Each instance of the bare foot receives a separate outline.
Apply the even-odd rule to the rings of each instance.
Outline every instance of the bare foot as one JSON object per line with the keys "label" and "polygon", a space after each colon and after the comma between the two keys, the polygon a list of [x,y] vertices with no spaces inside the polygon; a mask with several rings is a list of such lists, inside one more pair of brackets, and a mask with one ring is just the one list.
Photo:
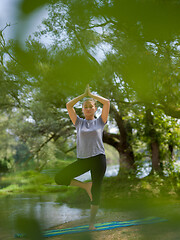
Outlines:
{"label": "bare foot", "polygon": [[96,228],[93,224],[91,225],[89,225],[89,230],[95,230]]}
{"label": "bare foot", "polygon": [[91,190],[92,186],[92,182],[87,182],[85,186],[85,190],[86,190],[92,202],[92,195]]}

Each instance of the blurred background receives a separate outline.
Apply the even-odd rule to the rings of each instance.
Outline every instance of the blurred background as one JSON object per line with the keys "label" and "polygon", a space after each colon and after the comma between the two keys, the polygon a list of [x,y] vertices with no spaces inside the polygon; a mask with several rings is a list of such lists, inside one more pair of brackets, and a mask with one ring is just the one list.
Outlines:
{"label": "blurred background", "polygon": [[[76,133],[65,108],[67,101],[83,93],[87,84],[91,86],[91,91],[111,100],[111,108],[109,118],[103,134],[108,166],[103,192],[103,207],[109,210],[116,205],[117,211],[129,209],[129,205],[123,206],[123,195],[127,198],[142,196],[159,198],[160,205],[164,206],[160,198],[177,201],[180,191],[180,178],[179,174],[180,162],[180,92],[180,0],[149,0],[145,1],[139,0],[85,0],[62,1],[52,0],[1,0],[0,5],[0,155],[0,198],[3,208],[2,215],[14,230],[14,224],[19,215],[26,217],[29,213],[26,207],[34,210],[41,201],[53,212],[52,205],[67,203],[64,212],[68,212],[67,207],[74,207],[73,201],[68,200],[70,195],[77,197],[76,203],[81,215],[83,206],[77,195],[82,193],[77,190],[55,186],[53,178],[58,169],[62,168],[76,159]],[[21,201],[29,199],[23,211],[19,211],[14,199]],[[56,220],[57,224],[51,219],[48,224],[43,225],[42,228],[49,228],[67,220]],[[76,104],[76,111],[82,118],[81,104]],[[171,206],[171,214],[174,206],[179,207],[179,200],[175,203],[168,202]],[[102,105],[98,104],[97,118],[101,113]],[[38,223],[44,217],[39,217],[35,214]],[[179,219],[179,215],[174,214],[172,219]],[[88,180],[90,175],[86,175],[81,179]],[[1,231],[6,232],[3,221]],[[46,194],[42,197],[37,194]],[[150,207],[146,204],[145,209]]]}

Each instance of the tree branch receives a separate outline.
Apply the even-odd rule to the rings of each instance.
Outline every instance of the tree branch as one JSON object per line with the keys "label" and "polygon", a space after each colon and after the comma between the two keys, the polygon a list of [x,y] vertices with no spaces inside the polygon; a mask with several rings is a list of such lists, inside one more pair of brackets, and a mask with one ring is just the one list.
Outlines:
{"label": "tree branch", "polygon": [[[165,114],[174,118],[176,118],[180,119],[180,108],[177,107],[177,108],[173,106],[167,104],[161,103],[161,105],[156,105],[152,103],[148,103],[150,104],[148,105],[153,107],[151,108],[155,108],[163,110]],[[143,102],[138,101],[132,102],[118,101],[119,103],[129,105],[129,106],[136,105],[145,105],[145,103]]]}
{"label": "tree branch", "polygon": [[81,28],[81,30],[84,30],[82,31],[92,29],[98,27],[103,27],[107,25],[108,24],[112,24],[112,22],[111,21],[107,21],[101,24],[98,24],[92,25],[87,28]]}
{"label": "tree branch", "polygon": [[8,27],[13,26],[11,25],[16,25],[18,23],[12,24],[10,23],[6,23],[6,25],[1,31],[0,29],[0,33],[1,35],[3,31]]}
{"label": "tree branch", "polygon": [[6,42],[4,38],[2,33],[7,27],[12,26],[10,24],[6,24],[6,26],[2,29],[4,30],[0,30],[0,36],[2,40],[1,42],[0,40],[0,43],[6,54],[8,54],[11,59],[14,60],[14,61],[22,66],[24,65],[22,64],[19,62],[18,61],[18,60],[14,58],[11,54],[11,52],[10,54],[6,47]]}
{"label": "tree branch", "polygon": [[115,120],[116,122],[121,135],[124,136],[126,131],[124,126],[124,122],[121,115],[119,111],[117,111],[117,110],[113,104],[111,104],[110,113],[114,114]]}
{"label": "tree branch", "polygon": [[74,151],[72,150],[76,149],[76,145],[71,148],[63,152],[66,154],[69,152]]}
{"label": "tree branch", "polygon": [[114,134],[108,133],[108,132],[104,130],[103,133],[103,142],[108,144],[114,147],[114,148],[118,150],[119,146],[119,144],[120,140],[119,140],[112,135]]}
{"label": "tree branch", "polygon": [[82,48],[85,53],[86,55],[87,53],[87,55],[96,65],[100,66],[99,62],[96,60],[97,59],[93,57],[87,50],[84,44],[81,40],[77,33],[76,28],[75,30],[75,26],[73,30],[74,32],[74,33]]}

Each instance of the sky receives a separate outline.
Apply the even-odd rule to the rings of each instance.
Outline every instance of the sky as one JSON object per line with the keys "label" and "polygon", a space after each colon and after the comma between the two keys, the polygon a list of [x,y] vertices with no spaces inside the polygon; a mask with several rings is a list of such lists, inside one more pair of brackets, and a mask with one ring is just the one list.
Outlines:
{"label": "sky", "polygon": [[4,29],[7,23],[13,25],[11,26],[6,28],[3,32],[5,39],[15,38],[19,35],[20,31],[24,33],[21,40],[23,43],[26,38],[31,34],[37,30],[37,26],[41,24],[42,20],[48,16],[48,12],[46,8],[45,7],[37,10],[30,15],[30,16],[25,19],[23,19],[23,21],[19,19],[20,13],[18,9],[18,5],[20,2],[20,0],[0,0],[0,30]]}
{"label": "sky", "polygon": [[[20,41],[21,45],[25,47],[25,41],[28,37],[28,36],[33,34],[38,28],[37,27],[41,24],[43,19],[48,17],[48,11],[46,6],[36,10],[31,14],[27,17],[26,15],[26,19],[20,20],[20,12],[18,9],[19,4],[22,0],[0,0],[0,30],[4,29],[7,23],[12,25],[11,26],[6,28],[3,32],[3,35],[6,40],[8,40],[12,38],[18,39]],[[105,47],[102,43],[98,48],[99,49],[94,49],[95,53],[92,51],[91,53],[96,59],[100,61],[104,59],[105,56],[104,51],[106,48],[106,51],[110,51],[111,47],[106,44],[106,46]],[[49,35],[49,39],[47,36],[41,38],[41,41],[47,45],[51,44],[52,40],[50,36]]]}

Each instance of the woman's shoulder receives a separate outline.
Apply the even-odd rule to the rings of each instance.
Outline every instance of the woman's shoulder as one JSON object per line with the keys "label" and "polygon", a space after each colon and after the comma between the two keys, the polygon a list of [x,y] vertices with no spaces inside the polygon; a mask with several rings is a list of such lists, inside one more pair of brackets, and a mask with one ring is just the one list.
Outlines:
{"label": "woman's shoulder", "polygon": [[97,120],[99,123],[100,124],[104,126],[106,123],[103,122],[101,115],[97,118]]}
{"label": "woman's shoulder", "polygon": [[77,118],[75,123],[75,127],[76,127],[81,124],[81,123],[85,120],[77,115]]}

